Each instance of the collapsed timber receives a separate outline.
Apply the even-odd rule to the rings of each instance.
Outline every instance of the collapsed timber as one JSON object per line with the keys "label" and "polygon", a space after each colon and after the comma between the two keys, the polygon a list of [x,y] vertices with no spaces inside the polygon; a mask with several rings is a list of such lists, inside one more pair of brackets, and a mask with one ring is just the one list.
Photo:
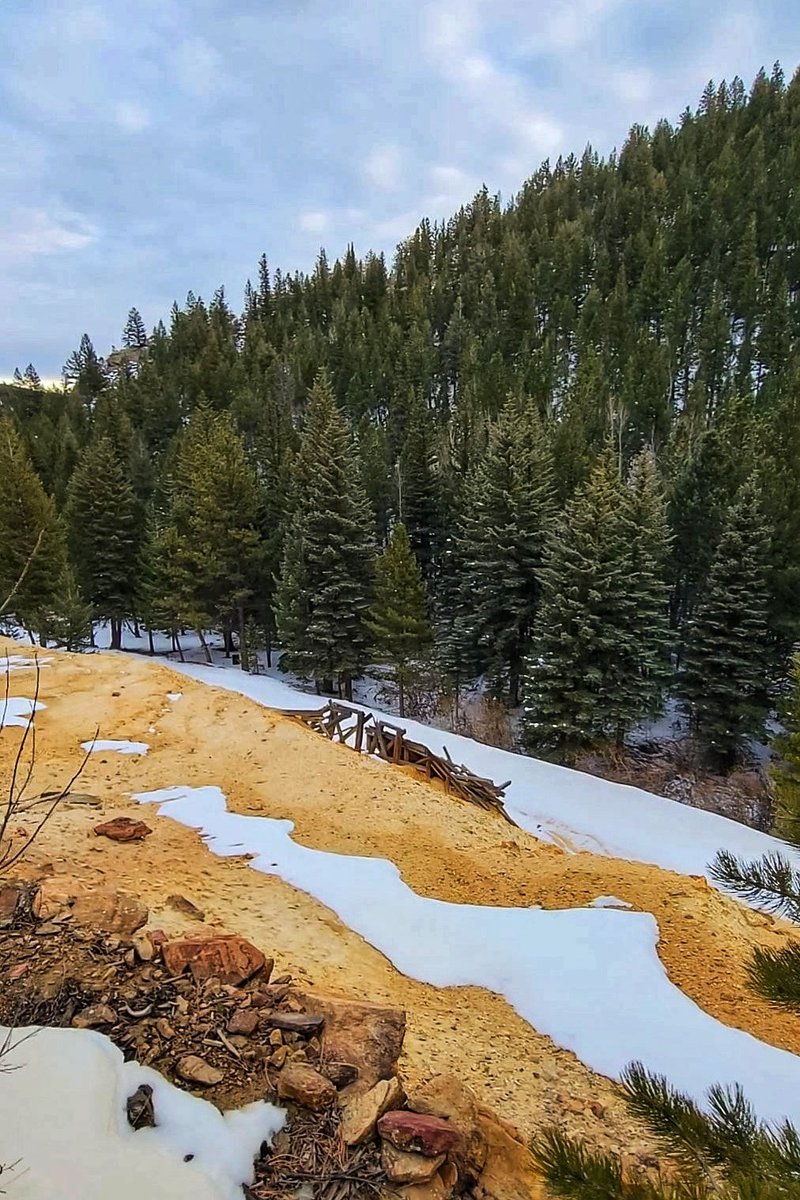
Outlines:
{"label": "collapsed timber", "polygon": [[497,812],[509,823],[514,824],[503,806],[503,796],[510,780],[500,785],[476,775],[465,766],[454,763],[445,747],[443,756],[439,756],[423,744],[408,739],[404,728],[360,710],[331,700],[318,710],[292,710],[283,714],[297,720],[332,740],[348,746],[357,752],[377,756],[391,764],[411,767],[429,780],[437,780],[444,785],[445,792],[477,805],[483,809]]}

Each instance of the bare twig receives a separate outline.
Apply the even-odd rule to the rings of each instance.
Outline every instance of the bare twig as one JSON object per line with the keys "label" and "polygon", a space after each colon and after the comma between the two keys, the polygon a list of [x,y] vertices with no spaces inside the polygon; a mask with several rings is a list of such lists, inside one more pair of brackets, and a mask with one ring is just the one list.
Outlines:
{"label": "bare twig", "polygon": [[20,575],[6,598],[0,606],[0,616],[7,611],[14,597],[20,589],[41,546],[44,534],[44,529],[40,529],[36,542],[32,550],[25,563]]}

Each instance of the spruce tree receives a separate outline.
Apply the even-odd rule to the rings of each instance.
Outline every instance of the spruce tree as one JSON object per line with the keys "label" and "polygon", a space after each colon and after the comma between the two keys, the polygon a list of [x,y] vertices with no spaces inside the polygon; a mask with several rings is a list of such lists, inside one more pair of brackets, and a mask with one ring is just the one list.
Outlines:
{"label": "spruce tree", "polygon": [[359,476],[357,457],[347,426],[335,403],[328,378],[320,372],[310,392],[305,424],[295,468],[293,513],[288,526],[276,601],[278,629],[285,651],[280,665],[316,681],[319,691],[331,690],[334,679],[347,698],[352,696],[352,680],[362,671],[367,659],[369,636],[366,622],[371,600],[373,555],[372,514]]}
{"label": "spruce tree", "polygon": [[405,526],[399,522],[392,532],[388,546],[375,563],[375,599],[368,625],[379,660],[390,662],[398,692],[399,716],[405,716],[406,688],[422,655],[428,651],[432,642],[432,632],[428,612],[428,598],[419,566],[413,553]]}
{"label": "spruce tree", "polygon": [[677,690],[694,732],[706,748],[715,767],[729,771],[748,737],[761,735],[768,707],[767,692],[768,657],[767,596],[765,584],[765,557],[767,536],[755,483],[744,484],[737,500],[728,511],[725,527],[713,557],[705,590],[687,630],[684,670],[679,674]]}
{"label": "spruce tree", "polygon": [[490,432],[488,447],[469,493],[464,536],[463,608],[471,613],[472,635],[493,694],[514,706],[519,703],[520,676],[541,598],[541,574],[548,532],[554,516],[553,477],[550,450],[533,403],[510,399]]}
{"label": "spruce tree", "polygon": [[82,454],[68,487],[66,510],[71,556],[82,592],[91,605],[94,619],[110,621],[112,649],[121,649],[122,622],[136,613],[139,566],[138,559],[141,537],[140,508],[129,478],[114,446],[108,438],[99,438],[91,443]]}
{"label": "spruce tree", "polygon": [[5,619],[15,619],[30,633],[54,606],[60,594],[66,563],[66,550],[64,533],[51,498],[47,496],[13,423],[8,417],[0,420],[0,603]]}
{"label": "spruce tree", "polygon": [[800,653],[793,658],[791,673],[791,689],[781,713],[783,732],[774,739],[773,745],[779,756],[778,760],[772,764],[771,773],[775,798],[775,810],[774,833],[796,844],[800,842]]}
{"label": "spruce tree", "polygon": [[635,622],[636,600],[631,588],[631,530],[625,488],[619,477],[614,453],[607,450],[557,521],[550,542],[542,572],[543,595],[536,638],[529,657],[524,700],[523,739],[528,751],[564,759],[582,749],[613,739],[619,743],[625,731],[641,717],[640,700],[627,689],[628,673],[639,652],[639,637]]}

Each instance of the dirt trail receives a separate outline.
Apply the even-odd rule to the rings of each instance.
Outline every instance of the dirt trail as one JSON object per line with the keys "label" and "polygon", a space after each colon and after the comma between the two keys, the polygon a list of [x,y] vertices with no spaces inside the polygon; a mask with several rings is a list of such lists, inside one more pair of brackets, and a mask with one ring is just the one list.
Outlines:
{"label": "dirt trail", "polygon": [[[777,1046],[800,1053],[800,1017],[778,1012],[755,998],[745,985],[744,965],[755,944],[774,946],[795,935],[788,925],[746,909],[697,880],[640,864],[583,853],[572,856],[384,764],[365,759],[236,694],[212,689],[146,659],[110,655],[74,656],[50,653],[52,663],[42,667],[36,767],[31,787],[37,792],[60,785],[81,760],[80,742],[89,739],[99,724],[101,737],[146,741],[152,748],[145,758],[101,752],[91,756],[78,787],[102,798],[102,816],[145,815],[128,793],[171,786],[216,784],[226,793],[231,811],[294,820],[296,840],[320,850],[391,858],[417,893],[456,902],[560,908],[583,905],[602,894],[612,894],[655,916],[662,931],[659,952],[672,980],[710,1014]],[[143,898],[151,907],[151,923],[172,932],[187,927],[187,919],[167,904],[168,895],[180,892],[206,911],[205,925],[242,933],[275,957],[278,966],[320,988],[403,1005],[409,1014],[404,1070],[411,1079],[453,1069],[503,1115],[527,1132],[565,1110],[569,1127],[589,1134],[598,1144],[648,1151],[649,1142],[626,1116],[614,1087],[527,1025],[503,999],[478,988],[438,989],[407,979],[323,905],[280,881],[251,870],[244,859],[218,859],[205,849],[196,833],[147,812],[154,834],[143,843],[117,844],[93,836],[98,809],[66,806],[52,820],[26,865],[27,873],[40,874],[43,868],[121,887]],[[6,729],[0,738],[0,774],[6,778],[22,731]],[[13,672],[11,695],[32,696],[33,671]],[[599,1119],[586,1105],[597,1100],[606,1111]],[[0,639],[0,653],[18,649]],[[167,700],[167,692],[182,692],[177,702]]]}

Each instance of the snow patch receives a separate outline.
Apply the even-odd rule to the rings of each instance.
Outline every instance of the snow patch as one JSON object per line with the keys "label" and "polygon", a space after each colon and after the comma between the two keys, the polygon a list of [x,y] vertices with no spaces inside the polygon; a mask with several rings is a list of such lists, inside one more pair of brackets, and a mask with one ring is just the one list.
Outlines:
{"label": "snow patch", "polygon": [[147,743],[122,740],[106,739],[97,739],[80,743],[84,751],[91,753],[105,751],[115,752],[128,755],[144,755],[148,753],[149,747]]}
{"label": "snow patch", "polygon": [[[253,1182],[253,1162],[263,1141],[270,1141],[284,1123],[285,1113],[263,1101],[224,1115],[208,1102],[177,1089],[151,1068],[123,1061],[123,1055],[106,1036],[90,1030],[46,1029],[14,1029],[11,1048],[2,1065],[13,1069],[3,1072],[0,1130],[0,1162],[7,1164],[2,1177],[3,1187],[18,1200],[109,1200],[142,1200],[242,1200],[241,1184]],[[156,1127],[133,1131],[127,1120],[125,1102],[143,1082],[152,1086]],[[0,1028],[0,1040],[10,1031]]]}
{"label": "snow patch", "polygon": [[317,899],[385,956],[405,975],[438,987],[479,986],[503,995],[525,1020],[600,1073],[618,1079],[630,1060],[639,1060],[702,1104],[711,1085],[740,1083],[762,1120],[800,1119],[800,1058],[714,1020],[671,983],[656,952],[659,930],[652,914],[589,908],[556,910],[459,905],[421,897],[404,884],[396,864],[384,859],[341,855],[309,849],[292,840],[292,821],[230,814],[222,790],[209,786],[200,788],[176,787],[134,795],[139,802],[160,804],[159,813],[199,831],[217,856],[254,855],[250,867],[280,878]]}
{"label": "snow patch", "polygon": [[166,697],[170,702],[174,703],[180,700],[183,696],[183,692],[171,692],[166,694]]}
{"label": "snow patch", "polygon": [[5,656],[0,656],[0,673],[9,673],[14,671],[39,667],[52,663],[52,657],[28,657],[20,655]]}
{"label": "snow patch", "polygon": [[0,700],[0,728],[7,726],[15,726],[23,728],[30,724],[34,712],[44,709],[45,705],[27,698],[17,697],[6,697]]}

